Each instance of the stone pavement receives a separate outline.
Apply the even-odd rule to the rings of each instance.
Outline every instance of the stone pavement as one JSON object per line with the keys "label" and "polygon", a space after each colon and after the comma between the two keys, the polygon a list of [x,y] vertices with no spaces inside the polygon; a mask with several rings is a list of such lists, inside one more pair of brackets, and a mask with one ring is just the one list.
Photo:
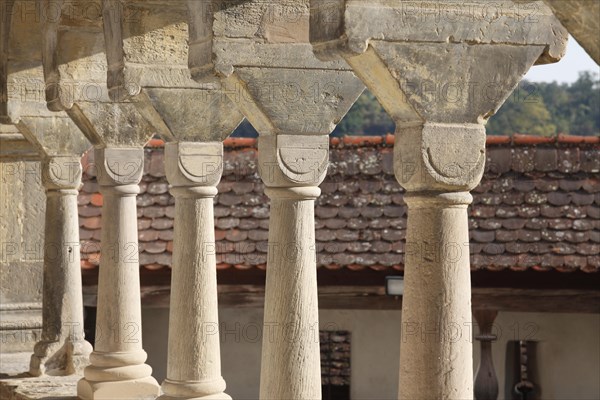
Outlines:
{"label": "stone pavement", "polygon": [[76,392],[76,386],[77,382],[81,377],[81,375],[29,377],[24,371],[29,371],[29,361],[31,356],[31,352],[22,352],[18,353],[0,353],[0,399],[5,400],[28,400],[33,399],[56,400],[73,400],[77,399]]}

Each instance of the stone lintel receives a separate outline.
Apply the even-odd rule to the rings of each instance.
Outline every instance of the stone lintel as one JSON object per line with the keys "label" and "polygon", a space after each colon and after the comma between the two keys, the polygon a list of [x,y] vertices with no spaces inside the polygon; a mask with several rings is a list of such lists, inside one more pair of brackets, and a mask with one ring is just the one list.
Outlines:
{"label": "stone lintel", "polygon": [[406,2],[390,0],[361,1],[345,0],[311,0],[311,30],[310,37],[317,55],[322,59],[331,59],[335,52],[360,54],[365,52],[372,40],[391,42],[450,43],[528,45],[544,46],[544,50],[539,59],[541,63],[558,61],[564,54],[566,47],[567,33],[548,7],[541,1],[532,1],[528,2],[508,0],[493,2],[478,0],[467,2],[459,0],[451,0],[440,2],[421,0]]}
{"label": "stone lintel", "polygon": [[94,146],[98,148],[107,147],[115,147],[132,148],[144,146],[156,132],[147,120],[139,111],[137,106],[131,102],[122,102],[118,103],[108,102],[87,102],[83,101],[75,104],[66,112],[69,116],[78,126]]}
{"label": "stone lintel", "polygon": [[221,141],[230,135],[241,122],[244,116],[230,99],[221,89],[148,88],[144,88],[140,96],[145,96],[147,100],[135,102],[139,111],[166,141],[172,141],[187,142],[200,141],[204,142]]}
{"label": "stone lintel", "polygon": [[[51,110],[64,110],[96,147],[142,147],[156,132],[160,133],[168,140],[174,140],[174,135],[167,126],[169,122],[180,121],[177,131],[184,136],[189,132],[181,132],[181,126],[198,126],[193,121],[181,120],[180,115],[171,116],[173,121],[164,120],[154,107],[151,100],[156,93],[147,93],[141,89],[147,87],[158,89],[180,89],[177,107],[184,103],[192,105],[198,96],[195,90],[216,90],[215,84],[200,84],[191,79],[187,67],[186,47],[187,31],[185,6],[164,8],[157,3],[144,3],[130,2],[125,5],[118,1],[109,0],[95,5],[94,9],[103,11],[93,18],[83,18],[79,15],[72,15],[78,8],[79,3],[56,5],[63,13],[44,25],[44,74],[46,82],[46,100]],[[226,127],[232,126],[230,133],[241,120],[241,116]],[[83,49],[85,54],[73,54],[74,49]],[[172,109],[165,112],[179,113]]]}
{"label": "stone lintel", "polygon": [[91,146],[90,143],[80,130],[67,115],[61,112],[59,116],[51,116],[47,118],[37,117],[23,117],[17,125],[22,133],[45,157],[72,156],[79,159]]}
{"label": "stone lintel", "polygon": [[[484,123],[494,114],[516,87],[523,76],[543,51],[544,46],[516,46],[497,44],[472,45],[465,43],[398,43],[383,41],[371,41],[371,47],[374,52],[347,59],[361,77],[368,75],[370,63],[382,63],[380,70],[387,69],[387,73],[397,81],[395,86],[374,86],[370,88],[375,95],[384,99],[386,105],[399,88],[402,94],[392,106],[395,114],[405,119],[396,120],[396,124],[421,120],[448,123]],[[414,115],[409,113],[408,108],[413,109]],[[364,63],[360,62],[363,57],[368,61]]]}
{"label": "stone lintel", "polygon": [[561,0],[543,0],[552,10],[556,16],[566,28],[569,32],[582,46],[598,65],[600,65],[600,42],[597,37],[600,37],[600,2],[592,0],[571,0],[567,1]]}
{"label": "stone lintel", "polygon": [[[13,125],[0,125],[0,160],[38,160],[42,157],[37,148],[32,145]],[[6,127],[15,129],[11,132],[5,132]]]}
{"label": "stone lintel", "polygon": [[[216,71],[223,76],[228,76],[239,66],[257,67],[319,69],[324,70],[350,70],[342,60],[322,61],[313,56],[310,47],[309,38],[310,0],[295,1],[263,0],[252,0],[244,2],[223,2],[219,8],[211,10],[214,16],[213,21],[206,22],[207,18],[197,18],[192,21],[199,24],[192,32],[207,31],[208,25],[212,24],[213,34],[213,49]],[[197,14],[208,16],[210,11],[196,11]],[[208,43],[209,35],[205,32],[203,41]],[[210,59],[206,57],[204,64],[208,63]],[[207,7],[199,4],[195,8]]]}
{"label": "stone lintel", "polygon": [[216,75],[221,81],[224,91],[262,135],[287,134],[294,132],[301,134],[330,134],[363,90],[364,86],[356,77],[344,60],[321,61],[313,55],[309,41],[309,0],[297,1],[253,0],[245,2],[224,2],[220,4],[188,1],[190,42],[189,66],[193,78],[199,81],[213,82]]}
{"label": "stone lintel", "polygon": [[454,0],[446,2],[403,2],[380,0],[373,2],[312,0],[311,5],[311,39],[315,54],[323,59],[344,58],[354,71],[376,96],[397,124],[417,124],[426,121],[445,123],[485,123],[497,110],[509,95],[529,68],[537,62],[559,60],[566,48],[567,33],[554,16],[549,8],[539,1],[528,4],[512,1],[493,3],[478,1],[466,3]]}
{"label": "stone lintel", "polygon": [[263,135],[286,134],[293,132],[306,135],[326,135],[332,132],[364,89],[364,85],[357,79],[352,71],[311,70],[307,75],[307,70],[297,69],[239,67],[233,75],[224,79],[223,84],[225,92],[244,114],[256,129]]}
{"label": "stone lintel", "polygon": [[[165,8],[151,2],[140,2],[133,5],[137,19],[129,18],[118,0],[105,2],[104,33],[107,40],[105,45],[109,68],[107,84],[110,98],[114,101],[131,101],[156,132],[168,141],[213,141],[225,139],[243,121],[243,116],[226,95],[219,91],[219,81],[199,82],[192,79],[188,65],[188,38],[194,33],[188,26],[185,1],[176,2],[175,7]],[[196,2],[203,9],[212,3]]]}
{"label": "stone lintel", "polygon": [[[77,127],[64,112],[51,112],[46,106],[44,77],[41,55],[39,51],[43,41],[41,24],[30,21],[26,24],[21,17],[21,9],[29,2],[11,2],[2,5],[0,12],[0,30],[2,34],[0,41],[0,52],[2,56],[0,63],[0,123],[10,127],[20,133],[34,146],[41,156],[48,157],[60,155],[80,155],[91,146],[88,141]],[[29,3],[35,10],[35,3]]]}

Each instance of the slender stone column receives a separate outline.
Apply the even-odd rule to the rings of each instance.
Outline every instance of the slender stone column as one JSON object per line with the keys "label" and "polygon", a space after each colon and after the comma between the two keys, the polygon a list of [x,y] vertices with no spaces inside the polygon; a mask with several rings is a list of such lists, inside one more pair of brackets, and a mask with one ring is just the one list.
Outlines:
{"label": "slender stone column", "polygon": [[165,163],[167,177],[172,187],[171,192],[175,197],[175,229],[170,309],[167,377],[162,385],[164,394],[160,399],[232,399],[224,392],[226,385],[221,373],[217,297],[216,264],[213,205],[213,199],[217,192],[216,186],[222,176],[223,162],[223,147],[221,142],[200,143],[184,142],[180,143],[168,143],[165,147]]}
{"label": "slender stone column", "polygon": [[82,169],[79,159],[73,156],[55,156],[45,158],[43,162],[42,181],[46,191],[45,242],[44,251],[43,294],[43,319],[42,340],[35,345],[30,364],[30,374],[37,376],[45,374],[60,375],[81,372],[88,363],[88,357],[92,350],[91,345],[84,339],[83,326],[82,284],[81,280],[77,196],[81,180]]}
{"label": "slender stone column", "polygon": [[147,355],[142,347],[141,316],[136,201],[136,195],[139,191],[138,185],[143,172],[143,148],[96,148],[95,155],[100,192],[103,196],[101,250],[101,262],[99,275],[95,349],[90,357],[91,365],[84,370],[84,378],[78,382],[78,396],[83,399],[130,399],[153,398],[159,394],[159,385],[151,376],[152,368],[145,363]]}
{"label": "slender stone column", "polygon": [[324,179],[328,162],[328,136],[279,135],[259,137],[259,159],[261,176],[266,186],[265,192],[271,199],[266,287],[261,370],[260,399],[321,399],[320,361],[314,215],[314,201],[320,194],[319,184]]}
{"label": "slender stone column", "polygon": [[409,208],[405,265],[405,290],[403,298],[402,335],[400,362],[400,399],[473,399],[472,345],[471,336],[471,296],[467,207],[473,199],[468,191],[478,184],[483,172],[485,137],[484,127],[477,125],[426,124],[414,127],[398,127],[394,166],[397,179],[406,190],[405,200]]}
{"label": "slender stone column", "polygon": [[[311,0],[310,37],[314,52],[323,60],[343,58],[378,99],[396,124],[395,173],[400,183],[407,191],[405,198],[409,208],[405,271],[405,292],[403,300],[403,334],[401,346],[399,398],[404,399],[473,399],[473,388],[467,207],[472,200],[469,192],[479,181],[483,172],[486,122],[498,109],[532,65],[559,61],[565,51],[568,34],[551,12],[542,2],[536,2],[536,24],[523,19],[499,18],[492,22],[483,18],[472,18],[472,6],[460,0],[447,0],[443,3],[455,11],[451,20],[438,18],[437,5],[425,0],[385,2]],[[504,1],[498,10],[515,10],[520,1]],[[499,68],[506,60],[510,60],[510,68]]]}

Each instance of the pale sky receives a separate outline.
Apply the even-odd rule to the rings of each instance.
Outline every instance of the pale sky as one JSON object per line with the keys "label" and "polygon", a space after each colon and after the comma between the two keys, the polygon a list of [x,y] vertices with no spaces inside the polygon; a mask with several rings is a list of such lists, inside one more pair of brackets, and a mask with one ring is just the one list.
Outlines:
{"label": "pale sky", "polygon": [[534,82],[549,82],[556,81],[560,83],[571,83],[577,80],[579,71],[593,71],[600,74],[600,68],[577,42],[570,35],[568,43],[566,55],[558,63],[536,66],[532,67],[524,79]]}

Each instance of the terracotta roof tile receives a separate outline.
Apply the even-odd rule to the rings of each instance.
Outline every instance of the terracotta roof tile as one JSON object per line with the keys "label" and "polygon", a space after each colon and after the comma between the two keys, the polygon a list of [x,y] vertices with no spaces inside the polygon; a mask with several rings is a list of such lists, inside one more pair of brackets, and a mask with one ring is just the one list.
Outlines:
{"label": "terracotta roof tile", "polygon": [[158,240],[159,236],[159,232],[155,230],[154,230],[149,229],[138,232],[138,237],[140,242],[150,242]]}
{"label": "terracotta roof tile", "polygon": [[600,172],[600,157],[598,157],[598,152],[595,150],[589,150],[588,149],[580,151],[581,171],[596,173]]}
{"label": "terracotta roof tile", "polygon": [[101,217],[97,216],[96,217],[80,218],[79,221],[80,227],[82,227],[86,229],[93,230],[99,229],[101,226]]}
{"label": "terracotta roof tile", "polygon": [[559,188],[564,191],[571,192],[577,191],[581,189],[584,182],[584,180],[578,179],[571,179],[573,180],[565,179],[561,179],[559,182]]}
{"label": "terracotta roof tile", "polygon": [[[152,221],[151,219],[140,218],[139,217],[137,221],[138,223],[138,231],[141,231],[147,229],[151,227]],[[80,210],[80,214],[81,216],[81,212]]]}
{"label": "terracotta roof tile", "polygon": [[158,236],[159,240],[168,241],[172,241],[174,237],[172,228],[167,230],[163,230],[159,231]]}
{"label": "terracotta roof tile", "polygon": [[167,193],[168,191],[168,184],[167,182],[155,181],[156,182],[152,182],[147,185],[147,193],[152,194],[160,194]]}
{"label": "terracotta roof tile", "polygon": [[98,266],[92,263],[87,260],[81,260],[80,263],[82,269],[87,270],[94,269]]}
{"label": "terracotta roof tile", "polygon": [[554,137],[547,137],[534,135],[530,135],[514,134],[511,141],[515,144],[524,144],[528,145],[543,144],[554,143],[557,139]]}
{"label": "terracotta roof tile", "polygon": [[600,137],[596,136],[576,136],[561,134],[559,134],[557,140],[559,143],[580,144],[596,144],[600,143]]}
{"label": "terracotta roof tile", "polygon": [[99,193],[95,193],[91,196],[90,203],[93,205],[99,207],[101,207],[103,203],[103,198],[101,194]]}
{"label": "terracotta roof tile", "polygon": [[149,206],[144,208],[143,209],[143,216],[147,218],[153,218],[151,219],[162,217],[165,215],[165,210],[163,207],[155,206]]}
{"label": "terracotta roof tile", "polygon": [[166,242],[157,240],[156,241],[146,242],[140,242],[140,247],[139,245],[140,252],[145,252],[149,253],[154,254],[164,253],[166,250]]}
{"label": "terracotta roof tile", "polygon": [[559,172],[568,173],[574,173],[579,171],[580,167],[580,152],[578,148],[567,148],[558,152],[557,168]]}
{"label": "terracotta roof tile", "polygon": [[97,206],[93,206],[83,205],[84,206],[79,206],[79,216],[82,217],[93,217],[100,216],[101,214],[101,208]]}
{"label": "terracotta roof tile", "polygon": [[[471,250],[472,269],[505,270],[548,270],[596,272],[600,270],[600,180],[597,176],[599,148],[597,138],[585,139],[561,136],[551,140],[516,135],[515,137],[489,137],[486,173],[480,185],[473,191],[474,201],[469,210],[472,243]],[[357,270],[403,270],[406,229],[406,208],[402,190],[393,176],[392,135],[382,138],[332,140],[331,162],[327,178],[321,186],[322,194],[316,203],[315,216],[318,264],[320,268]],[[265,269],[268,245],[269,201],[256,171],[256,140],[228,139],[225,143],[225,171],[215,203],[215,217],[218,269]],[[137,200],[139,220],[140,262],[146,269],[168,268],[172,261],[174,204],[164,174],[162,142],[153,142],[154,148],[146,148],[147,171]],[[88,155],[84,183],[78,199],[80,210],[82,268],[91,269],[99,264],[101,199]]]}
{"label": "terracotta roof tile", "polygon": [[169,229],[173,227],[173,219],[169,218],[156,218],[151,221],[151,227],[154,229],[158,230],[162,230]]}

